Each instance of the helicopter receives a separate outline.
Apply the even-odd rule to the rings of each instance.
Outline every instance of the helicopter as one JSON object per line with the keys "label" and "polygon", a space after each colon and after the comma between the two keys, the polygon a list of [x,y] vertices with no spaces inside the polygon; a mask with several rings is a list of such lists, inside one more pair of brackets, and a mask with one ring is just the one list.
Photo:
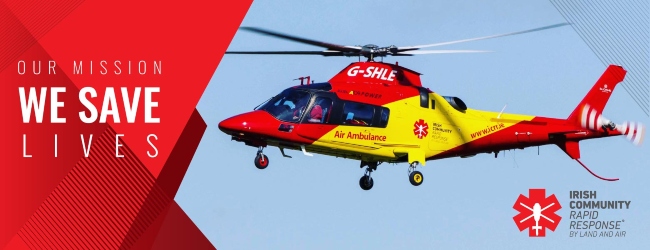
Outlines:
{"label": "helicopter", "polygon": [[417,167],[429,161],[453,157],[467,158],[483,153],[494,154],[495,159],[501,151],[555,144],[594,176],[608,182],[619,179],[600,177],[581,162],[579,144],[581,140],[623,135],[635,145],[641,145],[644,135],[644,125],[635,122],[615,123],[601,115],[614,89],[624,79],[626,72],[621,66],[610,65],[568,118],[555,118],[499,112],[471,109],[458,97],[441,95],[423,86],[418,72],[398,65],[375,60],[389,56],[410,56],[426,54],[488,52],[479,50],[420,50],[427,48],[534,32],[569,25],[567,22],[522,31],[432,44],[399,47],[394,45],[383,47],[371,44],[360,46],[346,46],[303,38],[256,27],[241,27],[246,31],[324,48],[320,51],[227,51],[226,54],[289,55],[309,55],[359,57],[358,61],[350,64],[326,82],[315,83],[307,77],[300,77],[300,85],[289,87],[259,105],[252,111],[227,118],[218,124],[219,129],[230,136],[232,140],[257,148],[254,164],[259,169],[266,169],[271,161],[262,151],[269,146],[278,147],[282,156],[291,158],[284,149],[301,151],[306,156],[318,154],[357,160],[365,171],[358,183],[363,190],[369,190],[375,185],[371,175],[381,163],[408,163],[408,179],[413,186],[422,185],[424,177]]}

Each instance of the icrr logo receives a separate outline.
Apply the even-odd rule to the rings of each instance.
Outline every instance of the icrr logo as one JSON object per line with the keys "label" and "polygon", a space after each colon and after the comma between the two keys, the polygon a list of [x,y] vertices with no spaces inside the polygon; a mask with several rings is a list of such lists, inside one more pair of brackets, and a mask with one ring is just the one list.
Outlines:
{"label": "icrr logo", "polygon": [[606,93],[611,93],[612,91],[613,90],[609,89],[607,84],[605,84],[604,87],[600,88],[601,92]]}
{"label": "icrr logo", "polygon": [[513,207],[513,208],[520,213],[512,218],[520,231],[527,229],[529,230],[529,237],[545,237],[546,228],[555,231],[562,217],[554,213],[562,208],[554,193],[546,198],[545,189],[529,189],[529,197],[520,194]]}

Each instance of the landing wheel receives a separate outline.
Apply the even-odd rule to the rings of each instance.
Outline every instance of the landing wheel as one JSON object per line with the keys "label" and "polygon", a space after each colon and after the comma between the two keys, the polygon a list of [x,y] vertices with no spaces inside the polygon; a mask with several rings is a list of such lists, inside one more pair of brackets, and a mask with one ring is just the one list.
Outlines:
{"label": "landing wheel", "polygon": [[412,171],[409,175],[409,180],[412,185],[417,186],[421,185],[423,181],[423,176],[421,172],[417,171]]}
{"label": "landing wheel", "polygon": [[254,160],[255,166],[259,169],[265,169],[269,164],[269,160],[267,156],[263,154],[259,153],[255,158]]}
{"label": "landing wheel", "polygon": [[369,175],[365,175],[360,178],[359,183],[360,187],[364,190],[369,190],[373,187],[374,183],[373,179]]}

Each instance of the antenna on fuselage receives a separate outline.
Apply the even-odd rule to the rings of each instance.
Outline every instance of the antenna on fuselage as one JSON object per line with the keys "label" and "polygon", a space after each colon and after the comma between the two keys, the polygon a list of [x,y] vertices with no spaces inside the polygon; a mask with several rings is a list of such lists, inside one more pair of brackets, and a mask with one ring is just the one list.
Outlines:
{"label": "antenna on fuselage", "polygon": [[[305,76],[307,77],[300,77],[292,80],[296,81],[294,80],[300,80],[300,85],[304,85],[303,82],[304,84],[304,80],[306,80],[306,84],[308,85],[310,84],[310,78],[311,80],[310,76]],[[312,81],[311,81],[312,84],[314,82]]]}
{"label": "antenna on fuselage", "polygon": [[505,109],[506,109],[507,105],[506,103],[500,112],[497,117],[497,119],[500,119],[500,117]]}

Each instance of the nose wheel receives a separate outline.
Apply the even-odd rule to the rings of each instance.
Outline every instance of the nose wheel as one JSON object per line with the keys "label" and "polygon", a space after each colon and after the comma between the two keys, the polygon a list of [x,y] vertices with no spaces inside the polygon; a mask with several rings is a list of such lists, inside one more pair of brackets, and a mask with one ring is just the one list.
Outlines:
{"label": "nose wheel", "polygon": [[367,166],[366,170],[363,176],[360,178],[359,183],[360,187],[364,190],[369,190],[373,187],[374,183],[373,178],[372,180],[371,173],[375,170],[376,170],[379,163],[375,162],[363,162],[362,160],[361,167],[366,166]]}
{"label": "nose wheel", "polygon": [[369,190],[373,187],[374,183],[374,182],[371,176],[369,175],[365,175],[360,178],[359,183],[360,187],[364,190]]}
{"label": "nose wheel", "polygon": [[409,179],[410,183],[414,186],[418,186],[422,184],[423,180],[423,176],[421,172],[415,170],[416,167],[418,163],[416,161],[409,166]]}
{"label": "nose wheel", "polygon": [[254,160],[254,162],[255,166],[259,169],[265,169],[269,164],[269,160],[267,156],[263,154],[262,149],[264,148],[260,147]]}

